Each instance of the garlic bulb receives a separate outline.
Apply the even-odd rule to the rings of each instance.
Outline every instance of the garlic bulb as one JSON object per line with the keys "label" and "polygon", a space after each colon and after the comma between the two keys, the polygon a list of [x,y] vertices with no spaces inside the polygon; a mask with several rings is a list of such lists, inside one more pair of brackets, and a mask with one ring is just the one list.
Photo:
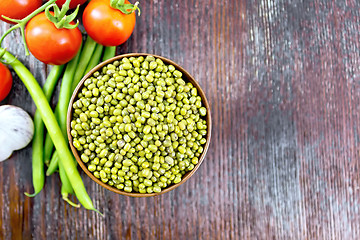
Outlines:
{"label": "garlic bulb", "polygon": [[13,151],[21,149],[27,146],[31,141],[33,137],[34,131],[34,125],[32,119],[27,112],[20,108],[15,106],[9,105],[2,105],[0,108],[0,162],[5,160],[10,157]]}

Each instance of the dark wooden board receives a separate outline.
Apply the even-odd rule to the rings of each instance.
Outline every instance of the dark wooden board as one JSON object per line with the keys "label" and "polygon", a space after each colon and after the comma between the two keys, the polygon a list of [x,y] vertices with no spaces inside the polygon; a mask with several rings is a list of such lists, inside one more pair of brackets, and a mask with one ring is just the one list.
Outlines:
{"label": "dark wooden board", "polygon": [[[360,239],[360,233],[359,143],[360,99],[360,2],[356,0],[251,0],[203,1],[155,0],[141,2],[142,14],[137,20],[137,26],[130,40],[118,48],[118,53],[141,52],[153,53],[172,59],[190,72],[204,89],[212,109],[213,126],[212,141],[206,158],[197,173],[188,181],[176,190],[157,197],[138,199],[121,196],[100,187],[82,173],[84,182],[97,208],[105,214],[104,218],[93,212],[68,206],[60,199],[60,182],[57,174],[47,178],[44,190],[34,198],[27,198],[23,193],[31,190],[31,146],[15,153],[10,159],[0,163],[0,239],[211,239]],[[13,32],[2,45],[25,63],[42,85],[49,68],[32,57],[25,57],[19,32]],[[33,114],[35,107],[27,91],[19,79],[14,74],[14,85],[9,98],[2,102],[19,106]],[[0,34],[10,26],[0,23]]]}

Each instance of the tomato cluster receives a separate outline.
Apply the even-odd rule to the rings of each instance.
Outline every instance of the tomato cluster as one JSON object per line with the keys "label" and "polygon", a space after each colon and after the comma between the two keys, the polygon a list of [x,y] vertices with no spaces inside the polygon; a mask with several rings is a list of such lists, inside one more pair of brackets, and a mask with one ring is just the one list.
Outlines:
{"label": "tomato cluster", "polygon": [[[31,53],[39,60],[47,64],[61,65],[71,60],[77,53],[81,47],[82,35],[78,28],[71,29],[61,28],[57,28],[47,17],[43,11],[31,19],[27,24],[25,30],[25,37],[27,45]],[[84,10],[82,18],[84,27],[89,36],[97,42],[105,46],[116,46],[124,43],[131,35],[134,29],[136,20],[135,12],[126,14],[121,11],[110,6],[110,0],[91,0]],[[14,19],[22,19],[31,13],[42,5],[43,0],[1,0],[0,3],[0,19],[10,23],[12,22],[1,18],[1,14]],[[71,0],[69,8],[75,8],[79,5],[84,4],[87,0]],[[60,7],[67,1],[65,0],[57,0],[56,4]],[[125,4],[130,4],[129,0],[125,0]]]}

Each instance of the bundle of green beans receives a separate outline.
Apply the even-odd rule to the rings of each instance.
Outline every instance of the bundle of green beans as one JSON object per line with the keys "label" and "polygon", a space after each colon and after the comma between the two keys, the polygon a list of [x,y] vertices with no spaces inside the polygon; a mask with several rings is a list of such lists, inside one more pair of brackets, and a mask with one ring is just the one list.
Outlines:
{"label": "bundle of green beans", "polygon": [[[64,66],[54,66],[51,71],[44,85],[43,91],[48,102],[51,97],[56,84],[61,75],[63,69],[66,68],[63,74],[58,103],[55,112],[55,116],[60,128],[63,137],[65,141],[67,140],[66,127],[66,119],[68,104],[72,93],[78,83],[84,74],[100,62],[102,54],[104,60],[115,56],[116,47],[107,47],[104,52],[104,47],[96,43],[88,36],[83,48],[79,52],[74,59]],[[75,204],[68,199],[68,194],[75,194],[80,200],[75,187],[71,180],[73,176],[69,176],[68,165],[60,161],[62,153],[58,149],[53,153],[52,162],[49,161],[52,153],[54,144],[51,135],[51,131],[48,131],[46,140],[44,142],[44,123],[39,110],[36,111],[34,119],[35,127],[33,146],[33,158],[32,162],[33,168],[33,178],[34,194],[25,194],[32,197],[38,194],[43,188],[45,179],[44,168],[44,163],[50,164],[46,174],[49,175],[54,172],[59,168],[60,177],[62,184],[61,190],[62,198],[71,205],[77,207],[81,206]],[[68,155],[70,161],[76,166],[72,153],[70,159]],[[78,175],[77,168],[71,170],[71,175],[76,171]],[[89,204],[80,201],[85,207]]]}
{"label": "bundle of green beans", "polygon": [[169,186],[180,182],[185,173],[192,170],[198,162],[206,142],[207,128],[206,116],[207,112],[195,87],[189,82],[185,82],[182,78],[182,73],[173,66],[164,64],[162,60],[152,56],[123,58],[105,66],[101,70],[94,73],[92,77],[86,80],[73,105],[73,118],[71,122],[71,132],[74,147],[78,150],[81,160],[86,164],[89,171],[103,182],[127,192],[156,193]]}
{"label": "bundle of green beans", "polygon": [[[87,209],[96,211],[90,198],[85,189],[85,188],[75,164],[67,143],[61,132],[61,130],[53,112],[43,91],[34,77],[28,69],[17,59],[11,54],[4,49],[0,48],[1,56],[1,60],[6,61],[14,70],[22,81],[32,97],[32,98],[47,129],[51,138],[55,141],[54,143],[59,155],[61,163],[64,165],[64,169],[68,177],[70,183],[80,203]],[[33,163],[33,170],[41,172],[44,169]],[[34,184],[39,184],[35,181],[38,179],[33,179]],[[34,191],[40,190],[38,189]]]}

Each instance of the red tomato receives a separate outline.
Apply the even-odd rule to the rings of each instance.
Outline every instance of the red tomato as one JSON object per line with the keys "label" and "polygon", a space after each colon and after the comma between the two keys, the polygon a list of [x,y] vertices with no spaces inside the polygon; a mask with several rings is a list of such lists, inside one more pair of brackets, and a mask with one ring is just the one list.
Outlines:
{"label": "red tomato", "polygon": [[0,3],[0,19],[6,22],[11,23],[13,23],[7,20],[6,20],[1,17],[2,15],[15,19],[21,19],[25,17],[31,13],[42,5],[42,0],[1,0]]}
{"label": "red tomato", "polygon": [[11,89],[13,80],[12,81],[12,76],[8,68],[0,62],[0,102],[6,98],[6,97],[9,93]]}
{"label": "red tomato", "polygon": [[[135,26],[136,19],[135,12],[127,15],[123,13],[119,10],[110,7],[110,0],[92,0],[86,7],[83,14],[83,24],[88,35],[97,42],[105,46],[115,46],[119,45],[123,43],[129,38],[132,33]],[[127,0],[124,3],[129,3]]]}
{"label": "red tomato", "polygon": [[71,60],[76,55],[79,50],[81,46],[82,40],[82,34],[78,28],[72,29],[57,29],[53,23],[48,20],[44,12],[42,12],[30,20],[27,25],[25,29],[25,36],[26,42],[31,53],[39,60],[47,64],[60,65],[64,64]]}
{"label": "red tomato", "polygon": [[[71,0],[69,7],[70,5],[70,9],[73,9],[77,7],[77,5],[81,5],[85,3],[88,0]],[[67,1],[65,0],[57,0],[56,3],[59,7],[63,7],[61,6]]]}

